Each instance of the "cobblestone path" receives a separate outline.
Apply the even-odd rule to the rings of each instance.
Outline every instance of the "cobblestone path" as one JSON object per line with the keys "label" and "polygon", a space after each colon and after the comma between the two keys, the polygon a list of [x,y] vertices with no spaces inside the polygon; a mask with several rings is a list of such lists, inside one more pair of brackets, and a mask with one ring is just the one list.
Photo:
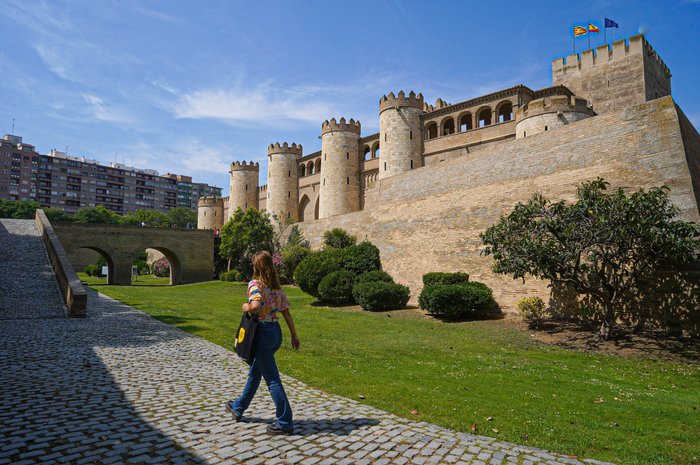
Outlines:
{"label": "cobblestone path", "polygon": [[66,312],[53,271],[34,220],[0,219],[0,319],[31,318],[63,318]]}
{"label": "cobblestone path", "polygon": [[289,464],[378,464],[523,464],[601,464],[592,460],[581,460],[487,438],[455,432],[432,425],[406,420],[348,399],[323,393],[288,377],[282,376],[295,413],[295,436],[271,437],[264,431],[273,416],[273,406],[263,383],[243,422],[237,423],[224,411],[223,402],[242,390],[247,366],[225,349],[160,322],[128,306],[90,291],[87,319],[0,319],[0,465],[59,464]]}

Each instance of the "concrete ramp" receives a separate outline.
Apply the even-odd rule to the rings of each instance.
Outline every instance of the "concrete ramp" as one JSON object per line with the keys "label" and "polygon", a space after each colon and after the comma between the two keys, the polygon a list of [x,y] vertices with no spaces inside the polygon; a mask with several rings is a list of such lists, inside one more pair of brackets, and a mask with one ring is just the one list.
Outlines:
{"label": "concrete ramp", "polygon": [[0,319],[47,318],[65,318],[66,311],[54,273],[36,224],[35,220],[0,219]]}

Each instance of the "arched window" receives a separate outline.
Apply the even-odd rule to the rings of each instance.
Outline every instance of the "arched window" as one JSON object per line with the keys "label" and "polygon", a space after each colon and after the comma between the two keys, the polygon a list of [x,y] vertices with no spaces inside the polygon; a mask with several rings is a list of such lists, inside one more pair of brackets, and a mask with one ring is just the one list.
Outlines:
{"label": "arched window", "polygon": [[473,129],[472,117],[471,113],[467,112],[459,117],[459,130],[460,132],[464,132]]}
{"label": "arched window", "polygon": [[364,149],[364,155],[363,159],[365,160],[369,160],[371,157],[371,150],[369,146],[365,146]]}
{"label": "arched window", "polygon": [[492,124],[492,113],[490,108],[486,107],[479,111],[477,115],[477,127],[481,128]]}
{"label": "arched window", "polygon": [[315,174],[314,163],[313,161],[310,161],[307,166],[307,171],[309,175],[311,175]]}
{"label": "arched window", "polygon": [[300,171],[299,173],[300,177],[306,176],[306,166],[305,164],[301,164],[300,167]]}
{"label": "arched window", "polygon": [[372,158],[379,158],[380,156],[380,145],[379,143],[375,143],[372,149]]}
{"label": "arched window", "polygon": [[432,139],[436,138],[438,134],[438,130],[437,123],[433,122],[431,122],[426,125],[426,138],[428,139]]}
{"label": "arched window", "polygon": [[497,115],[497,119],[498,123],[509,121],[513,120],[512,106],[512,102],[505,102],[500,105],[498,109]]}
{"label": "arched window", "polygon": [[316,173],[320,173],[321,171],[321,160],[322,159],[318,158],[315,163],[315,171]]}
{"label": "arched window", "polygon": [[451,117],[447,117],[442,123],[442,135],[449,135],[454,133],[455,132],[455,128],[454,119]]}

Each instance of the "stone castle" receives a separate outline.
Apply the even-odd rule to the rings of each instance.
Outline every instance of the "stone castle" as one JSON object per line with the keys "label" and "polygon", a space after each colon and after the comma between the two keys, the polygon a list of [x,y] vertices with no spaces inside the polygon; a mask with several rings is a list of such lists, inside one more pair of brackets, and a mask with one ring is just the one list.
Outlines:
{"label": "stone castle", "polygon": [[199,228],[219,229],[236,209],[252,207],[276,214],[279,219],[298,223],[313,246],[320,246],[322,231],[339,226],[362,239],[368,239],[380,248],[385,269],[399,281],[411,286],[414,302],[421,287],[421,275],[429,271],[463,271],[491,286],[500,305],[510,309],[519,296],[546,294],[546,283],[530,280],[524,284],[490,272],[491,260],[482,256],[478,234],[537,191],[553,199],[573,200],[578,183],[601,176],[615,186],[635,189],[663,185],[671,187],[672,199],[686,220],[700,222],[700,136],[671,97],[671,72],[644,37],[639,35],[555,60],[552,64],[552,86],[537,90],[520,85],[453,104],[438,99],[434,106],[427,104],[421,94],[400,92],[382,96],[379,102],[379,133],[363,136],[359,120],[341,118],[324,121],[321,126],[322,150],[304,156],[302,146],[291,142],[269,144],[267,185],[260,185],[258,163],[235,162],[231,164],[229,198],[201,198],[198,210]]}

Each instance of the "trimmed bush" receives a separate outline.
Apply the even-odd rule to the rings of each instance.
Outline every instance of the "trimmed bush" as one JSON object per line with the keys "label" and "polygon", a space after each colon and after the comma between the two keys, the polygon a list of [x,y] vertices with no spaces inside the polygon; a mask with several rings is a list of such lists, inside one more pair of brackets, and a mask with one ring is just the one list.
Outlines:
{"label": "trimmed bush", "polygon": [[97,265],[91,264],[84,267],[84,273],[90,276],[94,277],[98,277],[100,273],[100,269]]}
{"label": "trimmed bush", "polygon": [[363,309],[371,311],[379,311],[400,309],[405,307],[410,297],[410,291],[408,287],[391,282],[377,281],[372,282],[362,282],[355,285],[353,289],[353,295],[355,300]]}
{"label": "trimmed bush", "polygon": [[469,282],[458,285],[436,285],[424,287],[419,297],[419,304],[421,308],[426,310],[431,314],[450,320],[455,320],[463,318],[477,318],[485,315],[493,303],[493,295],[491,289],[483,283],[477,282]]}
{"label": "trimmed bush", "polygon": [[299,245],[294,245],[283,248],[282,254],[284,273],[289,279],[292,279],[297,267],[305,257],[310,254],[310,248]]}
{"label": "trimmed bush", "polygon": [[334,228],[334,229],[325,231],[323,234],[324,240],[324,245],[327,247],[342,249],[355,244],[356,242],[356,237],[351,235],[341,228]]}
{"label": "trimmed bush", "polygon": [[344,270],[340,270],[329,273],[321,280],[318,286],[318,293],[321,300],[336,305],[342,305],[354,303],[353,292],[353,288],[355,281],[356,275],[351,272]]}
{"label": "trimmed bush", "polygon": [[365,273],[381,269],[380,253],[378,248],[367,240],[357,245],[352,245],[340,250],[342,254],[342,268],[353,273],[358,276]]}
{"label": "trimmed bush", "polygon": [[170,267],[169,263],[167,259],[163,257],[154,262],[153,267],[153,274],[158,277],[170,277]]}
{"label": "trimmed bush", "polygon": [[135,260],[133,264],[137,267],[139,276],[140,275],[145,275],[150,273],[150,267],[145,260],[138,259],[136,260]]}
{"label": "trimmed bush", "polygon": [[517,303],[517,309],[522,318],[534,326],[538,326],[540,325],[545,314],[545,303],[540,297],[529,297],[520,299]]}
{"label": "trimmed bush", "polygon": [[219,277],[220,281],[233,282],[240,282],[244,280],[242,274],[237,270],[232,270],[230,271],[221,273]]}
{"label": "trimmed bush", "polygon": [[315,251],[310,253],[300,262],[295,271],[294,275],[294,279],[301,290],[319,299],[318,287],[322,279],[327,275],[335,271],[340,270],[343,259],[342,249],[329,248],[319,251]]}
{"label": "trimmed bush", "polygon": [[355,284],[370,282],[379,282],[377,281],[393,283],[394,281],[392,277],[389,274],[382,270],[376,270],[367,272],[360,275],[356,277]]}
{"label": "trimmed bush", "polygon": [[450,273],[440,272],[432,272],[423,275],[423,283],[425,287],[436,285],[453,285],[464,284],[469,281],[469,276],[467,273],[459,272]]}

